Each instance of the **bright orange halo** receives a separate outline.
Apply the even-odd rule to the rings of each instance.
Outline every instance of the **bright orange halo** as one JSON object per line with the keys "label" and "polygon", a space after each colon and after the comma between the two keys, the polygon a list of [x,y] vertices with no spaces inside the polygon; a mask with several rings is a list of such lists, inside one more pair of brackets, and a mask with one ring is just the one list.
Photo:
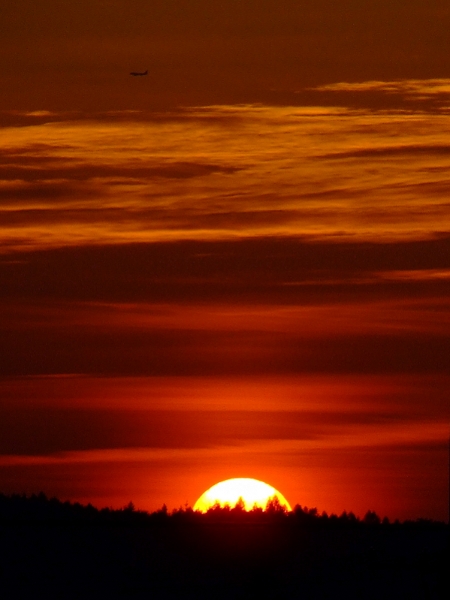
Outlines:
{"label": "bright orange halo", "polygon": [[286,498],[277,490],[273,487],[259,480],[248,478],[236,478],[223,481],[214,485],[202,494],[195,504],[193,509],[202,512],[207,512],[209,508],[217,504],[223,506],[227,504],[234,507],[241,497],[243,501],[247,512],[256,506],[265,509],[268,502],[276,497],[281,505],[286,507],[288,511],[292,510]]}

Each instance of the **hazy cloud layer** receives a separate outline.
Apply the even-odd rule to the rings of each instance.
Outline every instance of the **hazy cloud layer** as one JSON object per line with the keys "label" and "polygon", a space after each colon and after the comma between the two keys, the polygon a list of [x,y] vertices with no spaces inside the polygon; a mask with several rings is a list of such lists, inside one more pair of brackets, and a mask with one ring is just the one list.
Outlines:
{"label": "hazy cloud layer", "polygon": [[387,298],[448,298],[448,272],[450,268],[450,235],[427,240],[387,241],[383,243],[358,241],[313,240],[291,237],[263,237],[251,239],[160,242],[151,244],[126,244],[73,247],[5,254],[0,259],[1,298],[33,302],[38,299],[99,301],[187,303],[230,302],[234,304],[249,301],[255,304],[322,304]]}
{"label": "hazy cloud layer", "polygon": [[157,240],[230,238],[269,235],[291,235],[318,238],[381,240],[425,238],[450,230],[448,192],[450,182],[449,115],[420,112],[405,114],[326,108],[290,108],[255,106],[214,106],[147,120],[144,114],[130,122],[111,116],[105,121],[69,121],[5,128],[0,150],[0,208],[3,251],[33,246],[37,247],[99,243],[152,242]]}
{"label": "hazy cloud layer", "polygon": [[[27,409],[23,410],[2,410],[0,455],[34,455],[39,456],[72,451],[120,448],[178,449],[197,448],[213,448],[219,446],[245,444],[250,441],[290,441],[293,448],[322,447],[330,445],[332,439],[335,446],[368,445],[412,441],[431,441],[437,437],[445,441],[445,424],[442,419],[425,423],[404,414],[370,412],[305,411],[298,412],[278,411],[182,411],[131,411],[123,410],[109,411],[57,409]],[[384,440],[373,436],[378,431],[386,436]]]}

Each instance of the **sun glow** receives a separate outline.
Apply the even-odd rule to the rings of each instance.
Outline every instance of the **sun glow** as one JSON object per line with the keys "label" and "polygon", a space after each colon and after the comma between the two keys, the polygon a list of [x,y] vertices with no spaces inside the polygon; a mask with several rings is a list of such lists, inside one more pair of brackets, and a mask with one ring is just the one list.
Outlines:
{"label": "sun glow", "polygon": [[288,511],[292,510],[286,498],[277,490],[273,487],[259,480],[248,478],[236,478],[223,481],[214,485],[202,494],[195,504],[193,509],[202,512],[207,512],[209,508],[218,504],[222,506],[228,505],[232,507],[242,498],[246,512],[252,510],[255,506],[260,508],[265,509],[270,500],[277,498],[280,504],[285,507]]}

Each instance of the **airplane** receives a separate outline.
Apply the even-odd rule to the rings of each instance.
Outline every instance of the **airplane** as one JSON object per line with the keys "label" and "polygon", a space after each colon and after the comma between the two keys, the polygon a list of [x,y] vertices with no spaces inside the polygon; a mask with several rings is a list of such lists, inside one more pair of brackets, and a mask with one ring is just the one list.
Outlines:
{"label": "airplane", "polygon": [[148,70],[144,71],[146,72],[130,72],[130,75],[135,76],[144,76],[148,75]]}

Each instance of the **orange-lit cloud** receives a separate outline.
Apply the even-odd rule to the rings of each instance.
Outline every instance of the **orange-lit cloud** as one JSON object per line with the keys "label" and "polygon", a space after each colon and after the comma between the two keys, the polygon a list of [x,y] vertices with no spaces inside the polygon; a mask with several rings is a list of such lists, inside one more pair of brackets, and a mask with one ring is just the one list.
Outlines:
{"label": "orange-lit cloud", "polygon": [[396,94],[408,97],[419,98],[427,98],[436,96],[440,96],[444,100],[450,100],[450,79],[404,79],[396,81],[376,81],[331,83],[315,87],[316,91],[345,92],[382,92],[388,94]]}
{"label": "orange-lit cloud", "polygon": [[450,166],[449,134],[450,116],[430,114],[391,114],[328,108],[316,109],[247,106],[233,107],[220,106],[183,112],[147,120],[144,114],[131,120],[69,121],[5,128],[0,150],[4,165],[0,170],[0,188],[3,249],[99,243],[149,242],[159,240],[232,238],[267,235],[300,235],[312,238],[365,239],[418,239],[448,230],[448,170]]}

